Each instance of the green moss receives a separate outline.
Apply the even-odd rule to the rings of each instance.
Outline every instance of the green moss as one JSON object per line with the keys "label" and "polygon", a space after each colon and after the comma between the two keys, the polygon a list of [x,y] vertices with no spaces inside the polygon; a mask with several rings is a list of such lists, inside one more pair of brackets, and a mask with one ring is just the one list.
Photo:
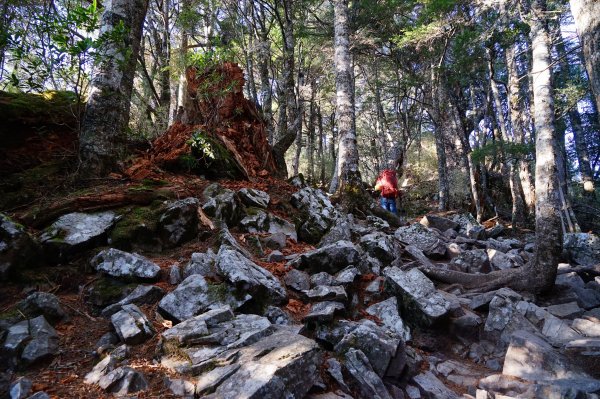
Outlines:
{"label": "green moss", "polygon": [[154,204],[146,207],[139,207],[124,210],[122,217],[116,224],[111,232],[110,236],[112,244],[120,248],[127,249],[131,248],[131,243],[137,243],[141,240],[146,239],[156,231],[158,222],[163,206],[162,202],[158,201],[158,204]]}
{"label": "green moss", "polygon": [[14,93],[0,92],[0,118],[6,122],[18,121],[29,117],[33,115],[40,117],[45,116],[49,119],[54,119],[58,113],[63,113],[72,112],[72,107],[77,106],[77,97],[74,92],[64,91],[49,91],[42,93]]}
{"label": "green moss", "polygon": [[189,356],[180,346],[179,341],[175,339],[166,340],[162,341],[162,351],[164,354],[179,360],[187,361],[191,362],[191,358]]}
{"label": "green moss", "polygon": [[230,299],[230,293],[227,285],[222,283],[223,284],[208,284],[208,294],[209,300],[213,301],[217,301],[225,303],[228,303]]}

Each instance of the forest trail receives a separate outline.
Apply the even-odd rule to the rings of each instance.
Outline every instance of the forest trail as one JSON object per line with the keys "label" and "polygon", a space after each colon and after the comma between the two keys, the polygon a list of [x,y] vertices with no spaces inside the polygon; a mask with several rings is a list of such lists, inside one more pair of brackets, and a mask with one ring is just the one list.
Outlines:
{"label": "forest trail", "polygon": [[[499,224],[479,225],[470,215],[459,213],[433,214],[395,229],[375,216],[364,220],[342,214],[323,192],[303,185],[298,178],[289,182],[273,179],[210,182],[198,177],[163,173],[160,186],[186,197],[143,204],[130,204],[97,212],[64,214],[35,236],[3,217],[2,232],[25,234],[41,247],[48,265],[24,271],[18,281],[4,286],[1,298],[4,364],[14,364],[14,372],[4,373],[3,388],[31,385],[29,393],[45,392],[54,398],[112,397],[116,391],[147,398],[196,397],[236,397],[243,394],[321,398],[409,397],[468,398],[485,391],[491,398],[499,394],[515,397],[567,397],[576,391],[589,396],[600,388],[599,371],[596,367],[596,332],[600,327],[600,286],[594,278],[600,275],[600,267],[590,246],[587,259],[581,247],[574,247],[570,256],[585,265],[561,264],[554,294],[535,298],[506,289],[474,295],[458,286],[435,285],[417,267],[430,262],[440,268],[476,273],[520,266],[532,256],[532,234],[513,235]],[[56,339],[47,356],[24,360],[27,338],[22,337],[17,349],[8,350],[18,321],[41,314],[54,324]],[[522,369],[522,349],[527,346],[528,357],[542,359]],[[259,369],[263,379],[249,383],[257,374]],[[130,184],[121,185],[123,192],[132,189]],[[42,300],[37,292],[51,296]]]}

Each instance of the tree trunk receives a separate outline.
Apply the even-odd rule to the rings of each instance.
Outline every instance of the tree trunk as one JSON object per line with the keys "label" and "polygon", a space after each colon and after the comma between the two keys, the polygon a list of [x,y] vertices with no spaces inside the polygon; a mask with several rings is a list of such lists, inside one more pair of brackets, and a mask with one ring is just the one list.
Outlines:
{"label": "tree trunk", "polygon": [[339,143],[338,148],[337,167],[339,178],[339,185],[333,189],[338,193],[343,193],[349,189],[361,187],[361,179],[358,164],[359,158],[356,135],[353,122],[355,113],[352,80],[352,64],[349,50],[348,11],[348,0],[334,0],[334,32],[336,91],[336,111],[338,119]]}
{"label": "tree trunk", "polygon": [[[581,117],[577,108],[577,102],[567,112],[571,127],[575,144],[575,150],[584,190],[584,193],[590,194],[594,194],[594,185],[593,176],[590,164],[590,159],[582,125]],[[555,46],[557,52],[560,69],[560,76],[565,84],[570,76],[570,69],[564,42],[558,39]],[[560,26],[557,26],[557,32],[560,36]]]}
{"label": "tree trunk", "polygon": [[308,169],[308,179],[312,185],[315,181],[315,164],[314,160],[315,144],[315,130],[316,108],[315,100],[316,92],[316,87],[315,80],[311,78],[311,96],[310,100],[308,121],[307,134],[307,147]]}
{"label": "tree trunk", "polygon": [[570,0],[571,11],[574,17],[575,23],[581,42],[586,69],[588,73],[591,90],[594,95],[597,109],[600,109],[600,13],[600,2],[597,0]]}
{"label": "tree trunk", "polygon": [[527,267],[529,282],[534,292],[547,291],[554,286],[558,263],[562,249],[562,238],[561,223],[559,213],[559,187],[557,175],[556,149],[554,145],[556,138],[554,111],[553,88],[551,78],[551,70],[550,39],[545,18],[546,6],[546,0],[531,0],[531,10],[530,33],[533,54],[532,71],[535,115],[534,113],[536,136],[536,169],[535,177],[536,199],[536,224],[535,255]]}
{"label": "tree trunk", "polygon": [[446,114],[446,106],[442,107],[443,102],[446,97],[445,92],[445,86],[441,80],[441,77],[437,67],[432,64],[431,76],[432,74],[432,90],[433,108],[430,113],[434,118],[435,131],[434,134],[437,158],[438,174],[438,194],[439,198],[438,211],[447,211],[449,208],[449,183],[447,171],[446,153],[444,139],[444,127],[447,121]]}
{"label": "tree trunk", "polygon": [[322,187],[325,183],[325,166],[324,143],[324,138],[323,120],[320,105],[317,109],[317,124],[319,133],[318,135],[319,139],[318,150],[319,167],[320,169],[319,182]]}
{"label": "tree trunk", "polygon": [[284,10],[284,14],[278,17],[283,34],[283,52],[282,81],[283,85],[279,102],[280,111],[279,124],[279,132],[276,143],[273,147],[273,153],[279,177],[287,177],[287,168],[285,160],[285,153],[294,142],[297,136],[298,130],[298,124],[296,112],[297,105],[294,87],[295,60],[294,55],[295,42],[294,33],[292,3],[290,0],[283,0],[282,3]]}
{"label": "tree trunk", "polygon": [[[505,50],[505,54],[508,76],[508,99],[511,124],[514,142],[520,144],[525,144],[525,130],[523,124],[524,115],[523,114],[523,102],[520,100],[521,96],[515,51],[515,45],[510,45]],[[522,158],[517,163],[517,165],[510,165],[518,170],[510,172],[518,175],[523,194],[523,198],[529,214],[533,214],[535,205],[534,188],[532,184],[532,179],[529,167],[529,162]]]}
{"label": "tree trunk", "polygon": [[142,28],[147,8],[147,0],[115,0],[106,3],[101,22],[101,33],[114,34],[125,31],[119,39],[105,42],[100,50],[102,57],[94,72],[80,136],[79,154],[80,166],[79,172],[81,177],[102,177],[117,169],[119,161],[125,153],[126,131],[129,120],[130,103],[137,57],[139,51]]}

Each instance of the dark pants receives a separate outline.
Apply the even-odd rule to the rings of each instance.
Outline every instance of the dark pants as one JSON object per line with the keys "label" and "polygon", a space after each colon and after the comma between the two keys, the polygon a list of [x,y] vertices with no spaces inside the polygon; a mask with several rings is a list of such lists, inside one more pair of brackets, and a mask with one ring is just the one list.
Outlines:
{"label": "dark pants", "polygon": [[380,201],[382,207],[392,213],[397,214],[396,202],[395,198],[389,198],[381,197]]}

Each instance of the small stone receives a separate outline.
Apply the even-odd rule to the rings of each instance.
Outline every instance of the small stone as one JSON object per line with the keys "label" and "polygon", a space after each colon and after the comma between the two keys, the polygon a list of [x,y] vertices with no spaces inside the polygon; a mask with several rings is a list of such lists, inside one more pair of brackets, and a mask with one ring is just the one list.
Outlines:
{"label": "small stone", "polygon": [[52,326],[45,320],[44,316],[38,316],[38,317],[20,322],[15,324],[8,329],[5,340],[2,348],[9,353],[17,354],[22,348],[21,360],[27,365],[50,358],[58,353],[58,335]]}
{"label": "small stone", "polygon": [[285,256],[280,251],[276,250],[274,250],[268,255],[267,260],[269,262],[280,262],[285,261]]}
{"label": "small stone", "polygon": [[183,280],[181,270],[179,266],[179,264],[174,264],[170,266],[169,271],[169,276],[168,278],[169,284],[174,285],[178,285]]}
{"label": "small stone", "polygon": [[262,239],[263,245],[268,248],[276,250],[280,250],[286,247],[287,237],[286,233],[278,232],[280,233],[275,233],[268,236]]}

